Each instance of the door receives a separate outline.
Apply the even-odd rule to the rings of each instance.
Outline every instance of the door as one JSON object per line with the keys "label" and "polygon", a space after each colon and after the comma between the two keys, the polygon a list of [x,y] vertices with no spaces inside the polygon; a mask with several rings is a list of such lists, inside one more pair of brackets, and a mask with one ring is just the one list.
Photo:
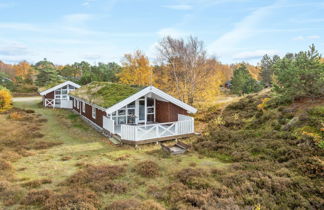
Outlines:
{"label": "door", "polygon": [[145,99],[139,99],[138,102],[138,123],[145,123]]}

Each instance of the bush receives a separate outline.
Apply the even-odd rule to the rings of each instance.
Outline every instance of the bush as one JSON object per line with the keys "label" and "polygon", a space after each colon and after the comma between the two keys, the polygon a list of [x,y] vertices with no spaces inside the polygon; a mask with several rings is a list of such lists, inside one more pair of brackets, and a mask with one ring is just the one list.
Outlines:
{"label": "bush", "polygon": [[44,209],[52,210],[71,209],[81,209],[94,210],[101,206],[100,205],[100,204],[96,194],[93,192],[89,190],[81,188],[71,188],[65,192],[59,194],[55,194],[49,197],[45,202]]}
{"label": "bush", "polygon": [[13,168],[10,162],[6,161],[7,160],[0,159],[0,171],[7,171],[12,169]]}
{"label": "bush", "polygon": [[49,179],[41,179],[39,180],[35,180],[27,182],[21,185],[28,188],[37,188],[44,184],[49,184],[53,182]]}
{"label": "bush", "polygon": [[156,177],[160,172],[160,167],[155,162],[151,161],[145,161],[138,163],[135,167],[135,171],[140,175],[144,177]]}
{"label": "bush", "polygon": [[140,205],[140,201],[133,199],[129,199],[127,200],[120,200],[112,202],[112,203],[105,208],[105,210],[128,210],[133,209],[133,210],[139,206]]}
{"label": "bush", "polygon": [[53,192],[49,190],[45,189],[47,190],[33,190],[29,191],[24,199],[23,198],[22,204],[29,205],[44,205],[47,199],[53,196]]}
{"label": "bush", "polygon": [[1,86],[0,87],[0,113],[10,109],[12,107],[11,102],[12,104],[12,97],[9,90]]}
{"label": "bush", "polygon": [[135,208],[133,209],[136,210],[149,210],[147,209],[154,210],[165,210],[165,208],[158,203],[153,200],[147,200],[142,202],[141,203],[141,204]]}

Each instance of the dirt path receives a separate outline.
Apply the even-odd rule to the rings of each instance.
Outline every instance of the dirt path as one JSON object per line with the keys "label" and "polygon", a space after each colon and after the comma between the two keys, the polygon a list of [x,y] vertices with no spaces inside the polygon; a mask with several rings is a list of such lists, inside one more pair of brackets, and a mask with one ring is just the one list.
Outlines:
{"label": "dirt path", "polygon": [[41,97],[39,96],[33,96],[31,97],[15,97],[13,98],[13,102],[25,102],[37,100],[41,100]]}

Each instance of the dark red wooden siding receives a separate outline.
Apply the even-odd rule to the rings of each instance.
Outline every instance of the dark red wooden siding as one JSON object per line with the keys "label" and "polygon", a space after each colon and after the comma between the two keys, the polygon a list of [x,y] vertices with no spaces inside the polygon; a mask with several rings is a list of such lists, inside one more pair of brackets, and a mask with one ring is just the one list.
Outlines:
{"label": "dark red wooden siding", "polygon": [[96,108],[96,119],[92,118],[92,106],[88,104],[85,104],[85,112],[83,112],[82,107],[82,103],[83,103],[82,101],[80,105],[81,111],[81,115],[82,115],[93,122],[97,124],[98,126],[103,127],[103,116],[106,116],[106,114],[105,112],[101,110]]}
{"label": "dark red wooden siding", "polygon": [[180,114],[187,115],[187,111],[180,107],[169,102],[165,102],[157,100],[156,101],[156,121],[161,123],[166,122],[170,122],[177,121],[178,119],[178,114]]}

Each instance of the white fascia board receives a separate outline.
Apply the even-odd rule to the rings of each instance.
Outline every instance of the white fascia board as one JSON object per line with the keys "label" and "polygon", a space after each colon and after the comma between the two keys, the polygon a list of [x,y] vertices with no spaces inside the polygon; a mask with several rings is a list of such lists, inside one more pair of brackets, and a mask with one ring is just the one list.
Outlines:
{"label": "white fascia board", "polygon": [[196,113],[197,111],[197,109],[183,102],[164,92],[152,86],[150,86],[136,93],[131,96],[107,109],[106,108],[106,113],[109,114],[110,114],[118,110],[132,102],[143,96],[144,96],[149,93],[153,93],[158,96],[186,110],[190,113]]}
{"label": "white fascia board", "polygon": [[106,113],[109,114],[110,114],[120,109],[125,106],[141,97],[146,95],[147,94],[151,92],[150,89],[150,87],[147,87],[142,90],[134,94],[120,102],[106,109]]}
{"label": "white fascia board", "polygon": [[193,113],[193,114],[197,112],[197,109],[187,104],[172,96],[159,89],[152,86],[152,92],[157,95],[174,104],[188,111],[189,113]]}
{"label": "white fascia board", "polygon": [[46,95],[46,94],[56,90],[57,89],[58,89],[65,86],[65,85],[69,85],[73,86],[77,88],[80,88],[81,86],[75,83],[70,81],[66,81],[66,82],[60,84],[48,89],[44,91],[40,92],[40,95]]}

